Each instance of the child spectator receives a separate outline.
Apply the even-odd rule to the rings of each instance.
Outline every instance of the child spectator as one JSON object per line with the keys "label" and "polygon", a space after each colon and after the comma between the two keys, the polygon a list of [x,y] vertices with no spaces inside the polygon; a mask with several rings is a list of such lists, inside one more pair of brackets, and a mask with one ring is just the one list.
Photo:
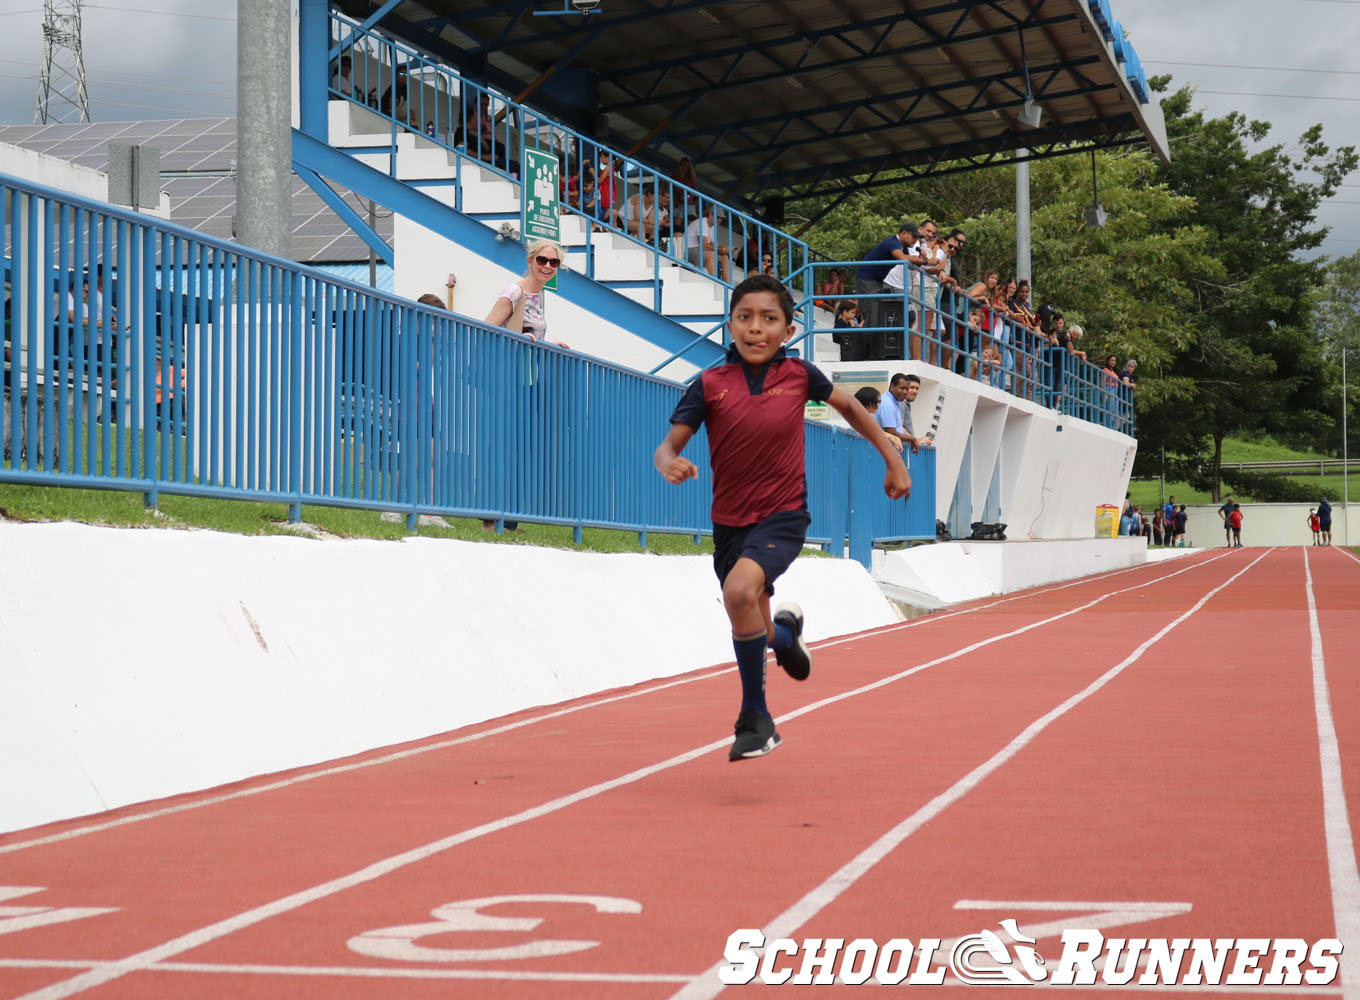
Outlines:
{"label": "child spectator", "polygon": [[1319,517],[1316,508],[1311,508],[1307,519],[1313,536],[1312,544],[1316,546],[1321,544],[1320,539],[1321,526]]}
{"label": "child spectator", "polygon": [[795,680],[807,679],[812,659],[803,638],[804,616],[798,605],[784,604],[771,616],[769,601],[775,582],[802,550],[809,521],[804,450],[803,408],[807,400],[827,401],[861,434],[876,446],[886,463],[884,490],[893,499],[907,496],[911,481],[899,456],[865,408],[805,360],[788,357],[782,346],[794,335],[792,296],[780,281],[759,274],[740,283],[732,292],[729,326],[732,340],[726,364],[707,370],[689,386],[672,415],[670,431],[655,451],[654,466],[669,483],[680,484],[698,475],[697,467],[679,454],[700,426],[707,424],[713,480],[714,563],[730,624],[743,695],[729,760],[736,761],[768,754],[781,743],[765,700],[765,658],[767,645],[774,649],[777,663]]}

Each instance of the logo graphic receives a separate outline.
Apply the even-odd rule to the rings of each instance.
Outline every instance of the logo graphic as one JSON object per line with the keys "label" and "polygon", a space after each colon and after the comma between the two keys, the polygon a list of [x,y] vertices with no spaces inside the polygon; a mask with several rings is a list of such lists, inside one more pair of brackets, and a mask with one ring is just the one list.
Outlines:
{"label": "logo graphic", "polygon": [[1024,935],[1013,917],[1000,921],[1000,926],[1014,945],[1014,954],[998,933],[985,929],[977,934],[964,936],[955,943],[950,955],[950,965],[953,975],[963,983],[969,985],[994,985],[999,984],[1030,985],[1047,980],[1048,974],[1044,959],[1031,945],[1036,943],[1035,939]]}

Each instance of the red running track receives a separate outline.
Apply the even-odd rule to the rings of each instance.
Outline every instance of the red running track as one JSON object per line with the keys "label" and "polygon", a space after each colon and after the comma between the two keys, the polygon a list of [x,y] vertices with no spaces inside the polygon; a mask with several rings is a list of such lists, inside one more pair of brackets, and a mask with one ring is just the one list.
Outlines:
{"label": "red running track", "polygon": [[[739,688],[731,668],[717,668],[310,769],[0,837],[0,959],[0,996],[122,998],[713,997],[724,990],[717,974],[730,933],[760,928],[768,938],[944,941],[925,973],[945,974],[950,943],[1014,917],[1053,966],[1063,928],[1100,928],[1108,937],[1342,940],[1341,977],[1325,987],[1213,988],[1218,994],[1360,996],[1360,886],[1352,831],[1359,826],[1360,726],[1360,560],[1339,549],[1210,552],[981,603],[817,646],[813,678],[799,686],[773,670],[770,697],[786,744],[770,757],[731,765],[725,759]],[[774,961],[769,971],[800,973],[803,955]],[[931,996],[972,991],[950,976]]]}

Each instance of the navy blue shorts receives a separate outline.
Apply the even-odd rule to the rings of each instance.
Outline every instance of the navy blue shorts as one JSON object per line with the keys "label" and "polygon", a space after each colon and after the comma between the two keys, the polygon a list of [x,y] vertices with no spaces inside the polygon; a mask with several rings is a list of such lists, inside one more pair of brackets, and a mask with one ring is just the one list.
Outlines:
{"label": "navy blue shorts", "polygon": [[776,512],[751,526],[736,527],[714,524],[714,570],[721,584],[740,558],[750,558],[763,568],[766,578],[766,593],[773,594],[775,580],[786,571],[803,549],[811,516],[805,510]]}

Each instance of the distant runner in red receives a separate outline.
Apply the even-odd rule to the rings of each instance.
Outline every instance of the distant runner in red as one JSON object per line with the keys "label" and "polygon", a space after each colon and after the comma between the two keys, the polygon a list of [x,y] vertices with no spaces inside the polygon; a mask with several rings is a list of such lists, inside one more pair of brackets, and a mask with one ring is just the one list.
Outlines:
{"label": "distant runner in red", "polygon": [[814,365],[788,356],[783,346],[794,334],[792,297],[781,281],[765,275],[753,275],[732,290],[729,326],[732,341],[726,363],[703,372],[688,388],[671,417],[671,429],[654,454],[655,468],[674,485],[698,475],[696,465],[679,455],[699,427],[707,422],[713,480],[714,563],[730,622],[743,696],[729,759],[736,761],[769,753],[781,743],[765,701],[765,651],[768,643],[781,667],[797,681],[808,678],[812,657],[802,638],[804,615],[795,603],[782,604],[771,616],[770,601],[775,581],[802,551],[810,519],[807,502],[803,411],[808,399],[827,402],[880,451],[886,464],[885,493],[895,499],[908,496],[911,477],[883,430],[856,399],[838,388]]}

